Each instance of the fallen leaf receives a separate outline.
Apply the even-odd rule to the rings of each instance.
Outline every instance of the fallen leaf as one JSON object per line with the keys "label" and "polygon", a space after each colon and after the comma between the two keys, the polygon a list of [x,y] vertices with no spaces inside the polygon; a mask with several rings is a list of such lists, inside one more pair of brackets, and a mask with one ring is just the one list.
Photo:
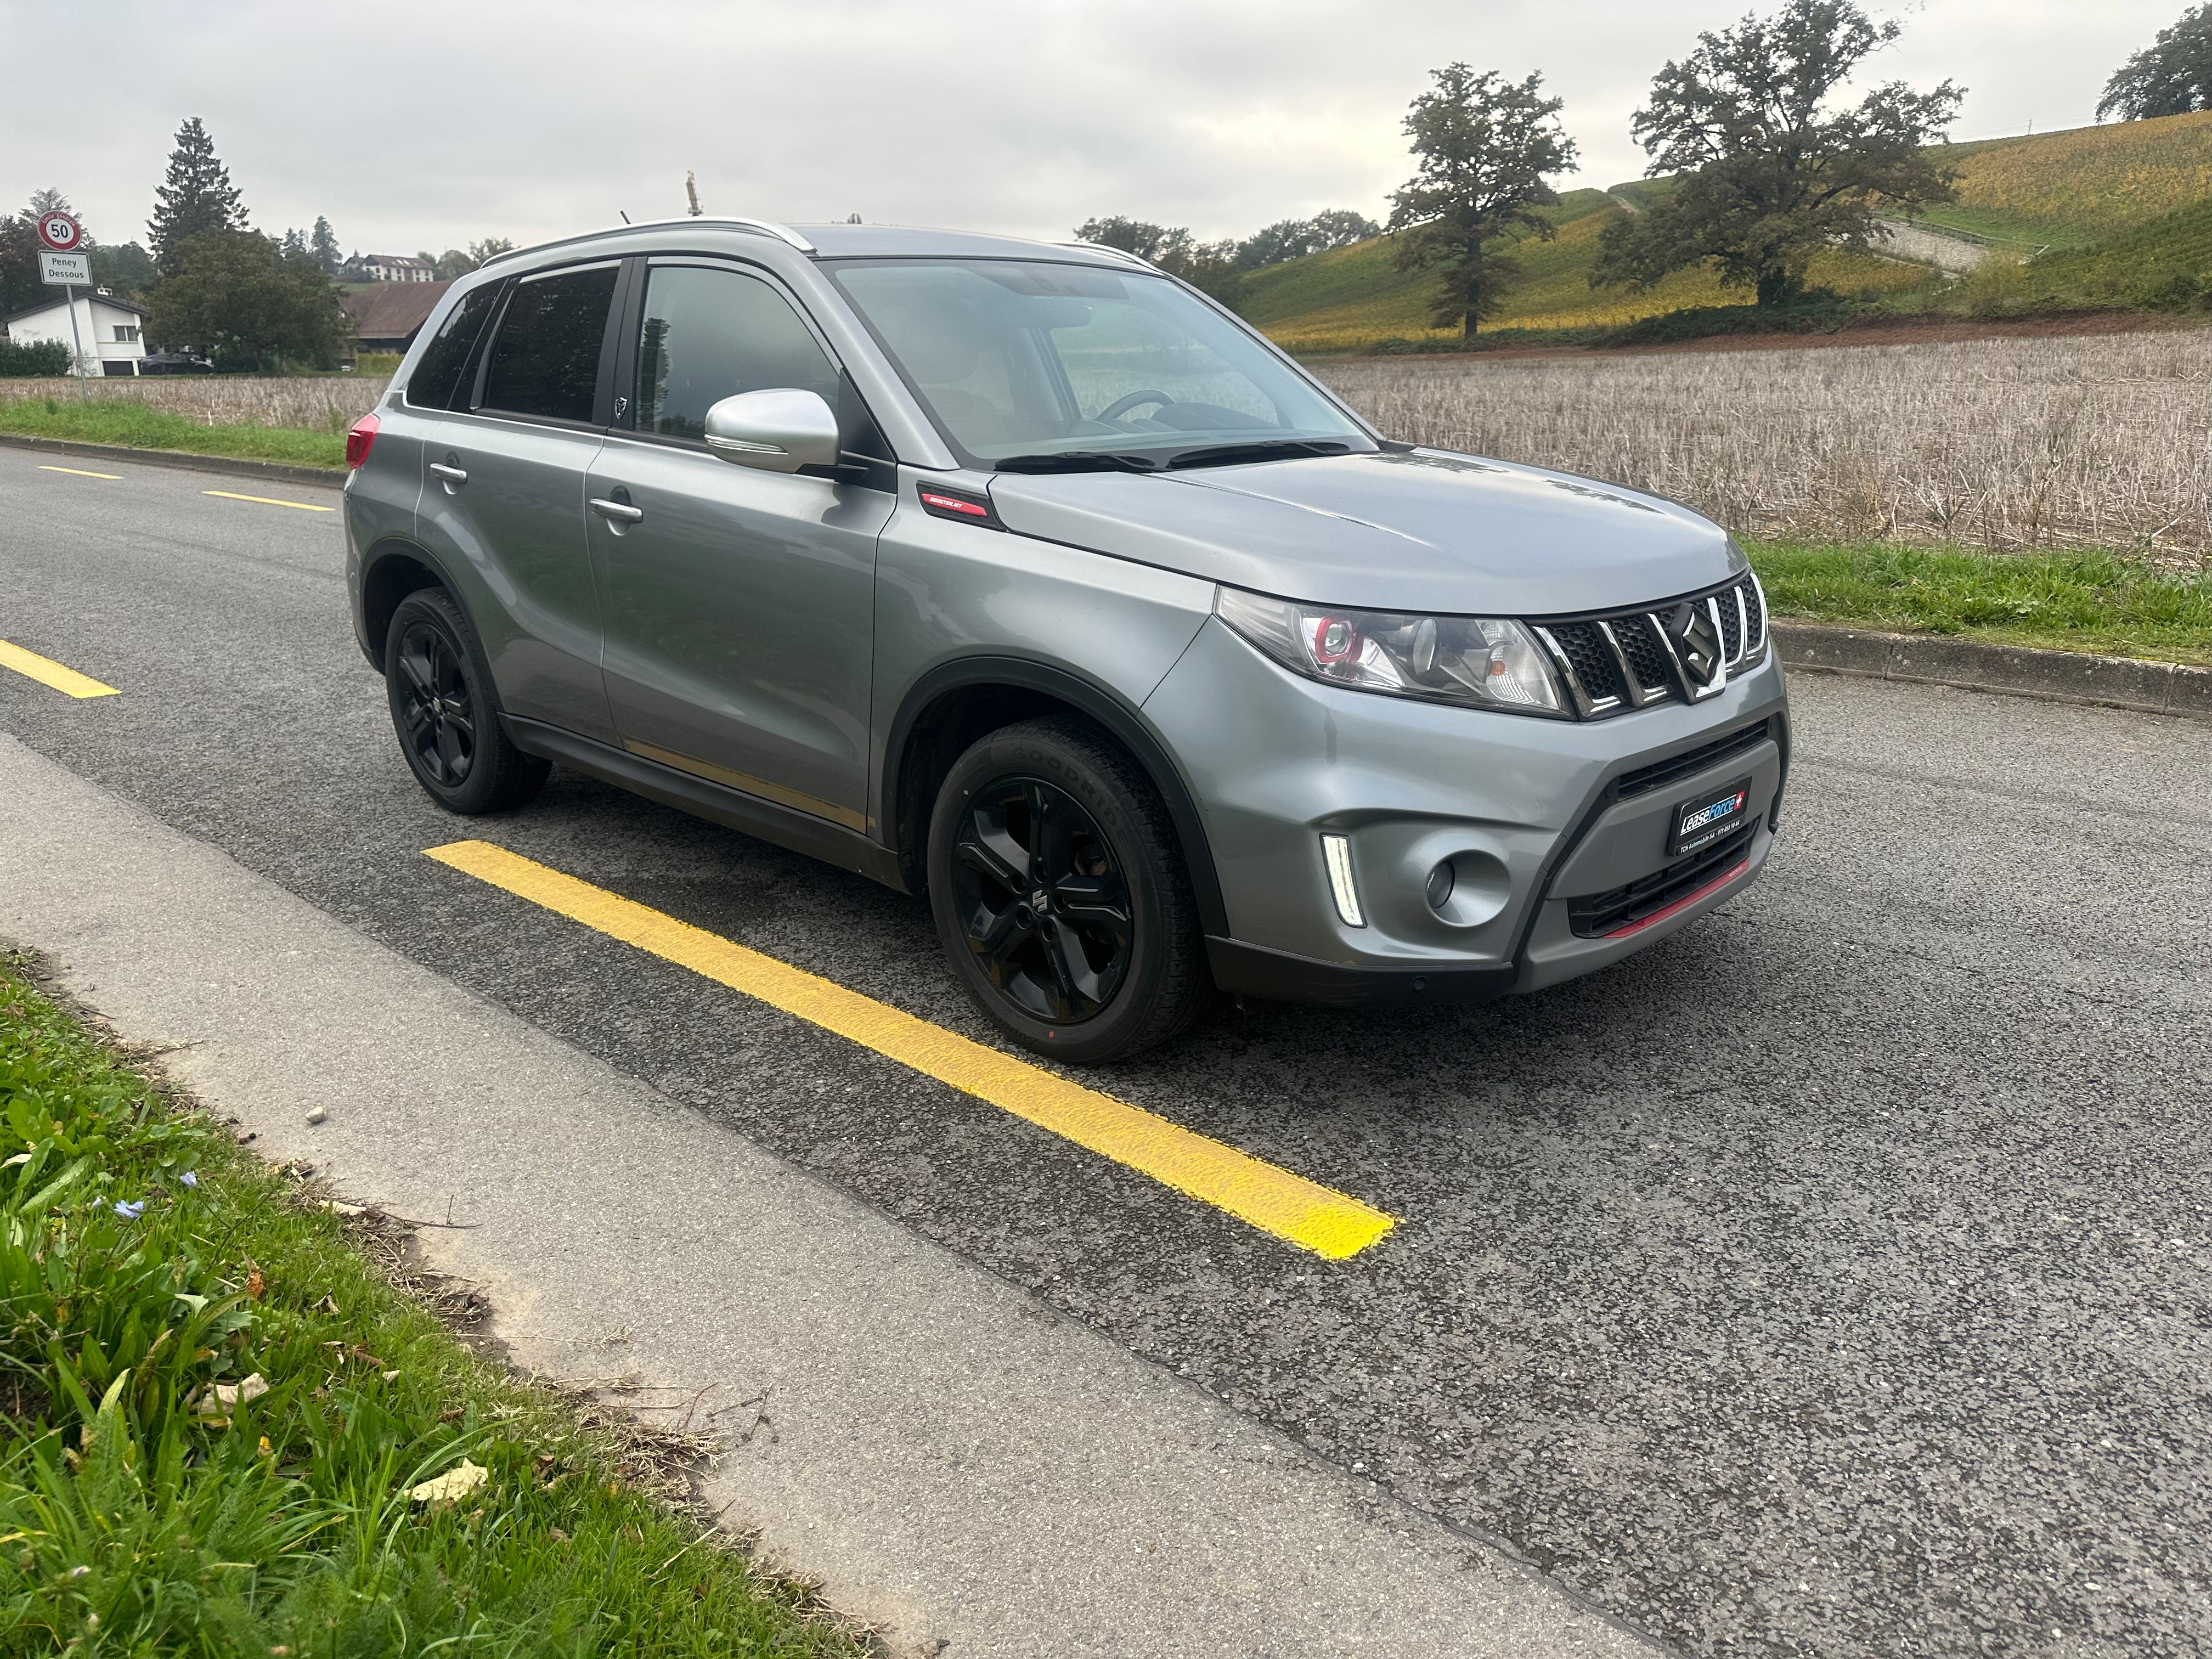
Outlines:
{"label": "fallen leaf", "polygon": [[402,1372],[397,1369],[387,1369],[380,1372],[381,1380],[388,1383],[398,1381]]}
{"label": "fallen leaf", "polygon": [[266,1282],[264,1276],[258,1268],[249,1272],[246,1283],[246,1293],[250,1300],[258,1301],[265,1292]]}
{"label": "fallen leaf", "polygon": [[465,1458],[455,1468],[410,1489],[410,1495],[413,1501],[442,1508],[474,1492],[489,1479],[489,1470]]}
{"label": "fallen leaf", "polygon": [[248,1376],[236,1384],[215,1383],[211,1389],[211,1400],[204,1400],[200,1409],[204,1414],[212,1415],[258,1398],[270,1391],[270,1386],[260,1374],[257,1372]]}
{"label": "fallen leaf", "polygon": [[342,1218],[353,1218],[365,1214],[367,1206],[332,1200],[325,1201],[324,1207],[330,1212]]}

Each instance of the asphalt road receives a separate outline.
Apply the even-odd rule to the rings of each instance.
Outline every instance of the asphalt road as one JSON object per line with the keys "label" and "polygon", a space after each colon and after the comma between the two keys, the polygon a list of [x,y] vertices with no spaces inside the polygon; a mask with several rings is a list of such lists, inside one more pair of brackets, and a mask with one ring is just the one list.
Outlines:
{"label": "asphalt road", "polygon": [[[1322,1262],[952,1090],[424,859],[422,849],[472,833],[986,1041],[945,972],[922,904],[563,772],[523,815],[471,826],[443,816],[411,783],[345,620],[337,516],[205,495],[237,481],[121,465],[113,482],[45,471],[38,456],[0,451],[0,635],[121,689],[83,702],[0,671],[0,727],[401,951],[721,1121],[1421,1508],[1511,1544],[1633,1622],[1696,1654],[2196,1656],[2212,1644],[2212,1401],[2208,1401],[2208,1116],[2212,1116],[2212,740],[2201,725],[1935,690],[1805,678],[1792,684],[1800,745],[1784,835],[1765,880],[1712,919],[1606,973],[1542,995],[1468,1011],[1380,1016],[1257,1006],[1110,1078],[1121,1097],[1389,1211],[1399,1229],[1350,1261]],[[317,491],[236,483],[238,490],[326,504]]]}

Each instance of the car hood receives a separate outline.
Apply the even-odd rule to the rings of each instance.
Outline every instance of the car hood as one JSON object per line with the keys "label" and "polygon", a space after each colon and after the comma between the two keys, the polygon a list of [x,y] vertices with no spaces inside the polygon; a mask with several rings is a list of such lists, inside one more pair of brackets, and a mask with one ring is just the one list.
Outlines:
{"label": "car hood", "polygon": [[1282,460],[1170,473],[994,474],[990,496],[1009,530],[1270,594],[1349,609],[1537,616],[1634,606],[1718,583],[1743,567],[1723,530],[1685,507],[1632,490],[1522,465],[1422,449]]}

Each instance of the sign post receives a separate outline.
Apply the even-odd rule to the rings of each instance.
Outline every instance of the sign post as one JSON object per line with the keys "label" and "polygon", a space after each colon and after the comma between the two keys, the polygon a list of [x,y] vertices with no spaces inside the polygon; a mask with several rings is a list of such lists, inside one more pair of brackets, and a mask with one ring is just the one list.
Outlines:
{"label": "sign post", "polygon": [[82,281],[90,287],[89,257],[81,251],[82,229],[70,214],[54,211],[40,216],[36,228],[42,247],[42,279],[47,285],[64,285],[73,344],[73,362],[79,381],[81,399],[88,400],[82,338],[75,310],[74,284]]}

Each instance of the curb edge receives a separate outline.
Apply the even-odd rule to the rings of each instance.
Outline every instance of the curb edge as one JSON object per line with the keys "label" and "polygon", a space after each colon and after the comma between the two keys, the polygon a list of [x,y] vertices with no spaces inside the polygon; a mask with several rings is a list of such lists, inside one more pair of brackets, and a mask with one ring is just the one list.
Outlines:
{"label": "curb edge", "polygon": [[200,455],[189,453],[52,439],[33,435],[0,432],[0,446],[82,458],[147,465],[336,489],[343,488],[347,475],[344,470],[245,459]]}
{"label": "curb edge", "polygon": [[1895,634],[1799,622],[1777,615],[1773,631],[1786,669],[1923,684],[2212,721],[2212,669],[2178,664],[1986,643],[1941,635]]}

